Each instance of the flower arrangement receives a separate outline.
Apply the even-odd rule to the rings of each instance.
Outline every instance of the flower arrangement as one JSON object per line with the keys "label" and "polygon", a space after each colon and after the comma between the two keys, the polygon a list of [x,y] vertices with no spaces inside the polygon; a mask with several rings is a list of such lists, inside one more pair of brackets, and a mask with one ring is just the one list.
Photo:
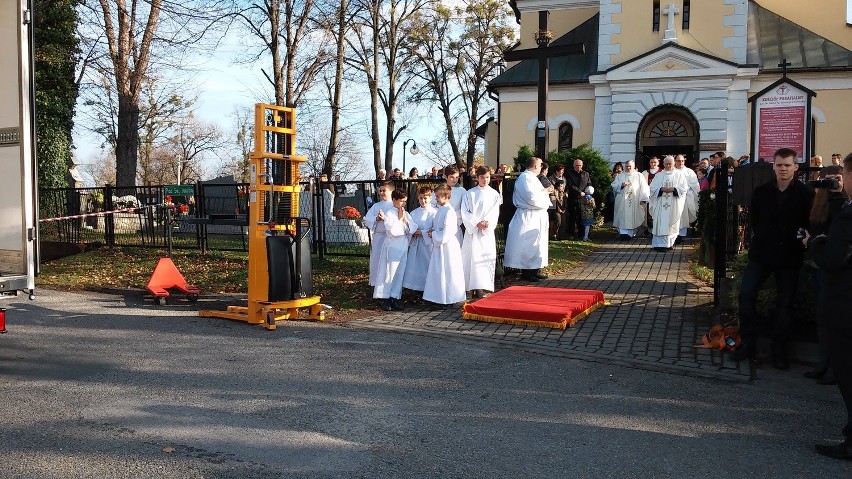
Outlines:
{"label": "flower arrangement", "polygon": [[336,211],[334,217],[340,220],[346,219],[351,220],[356,220],[362,217],[360,213],[355,207],[350,206],[345,206]]}

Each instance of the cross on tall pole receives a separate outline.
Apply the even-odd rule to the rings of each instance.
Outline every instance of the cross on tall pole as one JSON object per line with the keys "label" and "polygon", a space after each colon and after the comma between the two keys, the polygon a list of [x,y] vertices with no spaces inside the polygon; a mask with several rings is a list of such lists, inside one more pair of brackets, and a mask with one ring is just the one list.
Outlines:
{"label": "cross on tall pole", "polygon": [[582,54],[586,51],[583,43],[572,44],[557,46],[548,46],[554,34],[547,29],[547,23],[548,11],[539,11],[539,28],[535,35],[538,48],[508,51],[504,53],[504,61],[519,61],[529,59],[538,60],[539,67],[538,84],[538,106],[536,130],[535,137],[536,155],[546,161],[547,155],[547,137],[548,133],[547,122],[547,104],[549,80],[549,61],[551,57]]}
{"label": "cross on tall pole", "polygon": [[786,58],[783,58],[781,64],[780,62],[777,66],[782,68],[782,75],[785,79],[787,76],[787,67],[793,65],[789,62],[788,62]]}

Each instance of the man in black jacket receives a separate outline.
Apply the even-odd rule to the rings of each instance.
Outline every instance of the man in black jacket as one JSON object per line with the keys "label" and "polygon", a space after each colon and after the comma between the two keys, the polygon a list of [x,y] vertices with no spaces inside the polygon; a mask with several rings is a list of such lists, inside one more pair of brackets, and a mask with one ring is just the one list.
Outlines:
{"label": "man in black jacket", "polygon": [[567,235],[574,235],[578,239],[582,239],[584,230],[582,223],[579,201],[581,197],[585,196],[585,188],[591,184],[589,173],[583,170],[583,161],[579,159],[575,159],[573,163],[573,169],[566,174],[566,190],[568,198],[567,205],[568,210],[566,232]]}
{"label": "man in black jacket", "polygon": [[[830,362],[847,410],[847,423],[843,429],[844,442],[836,445],[816,445],[817,453],[837,459],[852,460],[852,311],[849,298],[852,294],[852,206],[848,201],[831,225],[827,235],[821,235],[814,238],[806,238],[805,242],[813,251],[814,260],[821,269],[823,274],[822,312],[827,317],[830,334]],[[852,152],[843,160],[843,187],[847,197],[852,198]]]}
{"label": "man in black jacket", "polygon": [[757,338],[757,315],[756,304],[758,292],[769,276],[774,274],[777,290],[776,310],[772,330],[771,358],[773,366],[778,369],[789,369],[789,364],[786,357],[786,347],[792,323],[792,309],[801,265],[803,261],[804,248],[797,230],[807,228],[809,214],[813,199],[813,191],[794,177],[798,167],[796,151],[783,148],[775,152],[773,169],[775,180],[754,189],[749,212],[753,235],[748,254],[749,260],[743,273],[739,296],[739,311],[741,346],[730,356],[735,362],[748,358],[754,358]]}

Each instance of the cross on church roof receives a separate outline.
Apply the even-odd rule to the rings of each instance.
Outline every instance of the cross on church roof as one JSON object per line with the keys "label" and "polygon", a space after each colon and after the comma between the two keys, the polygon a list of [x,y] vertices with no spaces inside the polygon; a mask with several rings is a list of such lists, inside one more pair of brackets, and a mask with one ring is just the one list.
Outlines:
{"label": "cross on church roof", "polygon": [[777,66],[782,68],[782,75],[785,79],[787,76],[787,67],[793,65],[789,62],[788,62],[786,58],[783,58],[781,64],[780,62]]}
{"label": "cross on church roof", "polygon": [[662,11],[662,13],[668,16],[667,23],[667,28],[664,36],[663,43],[672,42],[677,42],[677,37],[674,28],[674,16],[680,13],[680,11],[673,3],[669,3]]}

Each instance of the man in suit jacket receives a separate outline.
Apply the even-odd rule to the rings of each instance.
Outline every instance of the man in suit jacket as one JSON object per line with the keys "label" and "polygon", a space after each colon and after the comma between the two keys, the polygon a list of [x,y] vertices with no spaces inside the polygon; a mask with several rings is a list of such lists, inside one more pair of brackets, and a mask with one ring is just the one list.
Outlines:
{"label": "man in suit jacket", "polygon": [[794,178],[798,166],[796,152],[786,147],[775,152],[773,169],[775,176],[774,180],[756,188],[751,198],[750,221],[754,234],[748,253],[748,262],[743,272],[739,296],[739,311],[741,344],[730,358],[736,361],[754,357],[757,337],[757,294],[770,275],[774,275],[777,289],[777,306],[772,327],[772,364],[777,369],[789,369],[789,364],[786,355],[786,346],[793,321],[792,310],[804,253],[803,243],[796,236],[799,229],[806,229],[814,195],[812,189]]}
{"label": "man in suit jacket", "polygon": [[585,188],[591,184],[589,173],[583,170],[583,161],[579,159],[575,159],[573,163],[573,169],[566,174],[566,181],[568,196],[567,208],[568,208],[566,232],[567,235],[573,235],[578,239],[582,239],[584,228],[583,228],[579,202],[580,198],[586,195]]}

